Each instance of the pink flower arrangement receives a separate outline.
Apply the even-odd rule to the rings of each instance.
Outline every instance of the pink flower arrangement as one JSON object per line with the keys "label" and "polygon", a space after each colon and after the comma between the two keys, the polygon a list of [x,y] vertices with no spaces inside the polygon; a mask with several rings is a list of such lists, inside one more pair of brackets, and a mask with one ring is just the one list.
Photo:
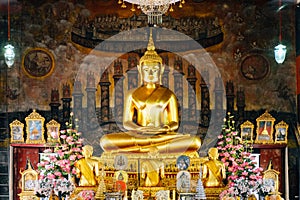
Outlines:
{"label": "pink flower arrangement", "polygon": [[234,121],[232,120],[232,116],[229,116],[223,128],[222,132],[218,138],[217,147],[218,148],[221,161],[225,163],[226,169],[227,180],[229,188],[221,193],[220,196],[221,200],[225,196],[235,197],[236,196],[241,196],[246,197],[250,195],[253,191],[258,190],[261,186],[262,174],[261,176],[262,168],[256,167],[256,163],[251,156],[251,150],[247,149],[241,142],[240,138],[238,137],[238,133],[235,129],[234,125]]}
{"label": "pink flower arrangement", "polygon": [[73,129],[69,129],[60,131],[61,144],[57,144],[53,149],[46,149],[44,152],[44,158],[38,164],[39,180],[35,190],[35,193],[40,196],[50,197],[52,191],[57,194],[65,196],[70,194],[74,190],[74,186],[70,179],[70,176],[76,175],[76,169],[74,165],[77,161],[83,157],[82,152],[83,140],[80,133]]}

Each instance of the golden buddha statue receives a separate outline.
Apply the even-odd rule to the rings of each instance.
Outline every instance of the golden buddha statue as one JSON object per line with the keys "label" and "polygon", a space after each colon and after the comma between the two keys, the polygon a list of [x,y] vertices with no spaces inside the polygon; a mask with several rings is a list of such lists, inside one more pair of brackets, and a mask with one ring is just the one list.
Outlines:
{"label": "golden buddha statue", "polygon": [[82,153],[84,157],[77,161],[75,165],[77,174],[75,175],[80,179],[78,185],[81,186],[95,186],[97,185],[97,181],[99,174],[99,164],[98,160],[92,158],[93,151],[93,147],[89,145],[85,145],[82,149]]}
{"label": "golden buddha statue", "polygon": [[100,145],[105,152],[118,153],[116,152],[147,153],[154,148],[160,153],[186,153],[196,152],[200,147],[201,143],[200,138],[189,134],[180,134],[175,132],[178,128],[179,124],[178,109],[178,103],[175,94],[167,88],[161,85],[161,78],[164,71],[164,67],[162,64],[162,58],[157,54],[152,37],[152,32],[150,29],[150,35],[147,50],[140,60],[138,67],[139,74],[141,77],[141,86],[126,96],[123,123],[124,128],[128,130],[127,132],[112,133],[104,135],[100,140]]}
{"label": "golden buddha statue", "polygon": [[224,163],[218,160],[219,156],[218,149],[216,148],[210,148],[208,152],[209,160],[205,162],[204,161],[203,170],[203,185],[206,187],[223,187],[224,185],[223,181],[226,177],[226,171]]}
{"label": "golden buddha statue", "polygon": [[162,159],[159,159],[159,153],[155,147],[148,152],[148,158],[141,161],[141,178],[144,179],[145,183],[144,186],[148,187],[149,186],[157,186],[159,183],[161,179],[165,177],[164,164],[162,161]]}

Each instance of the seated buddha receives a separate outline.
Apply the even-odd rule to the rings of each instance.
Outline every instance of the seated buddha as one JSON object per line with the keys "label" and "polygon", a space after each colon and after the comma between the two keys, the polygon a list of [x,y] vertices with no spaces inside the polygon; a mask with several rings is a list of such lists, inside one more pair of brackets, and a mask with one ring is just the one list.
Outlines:
{"label": "seated buddha", "polygon": [[100,145],[105,152],[118,153],[116,152],[129,153],[148,153],[154,151],[161,153],[179,153],[186,154],[197,151],[200,147],[201,143],[200,138],[189,134],[181,134],[176,132],[179,126],[178,107],[178,103],[175,94],[169,89],[161,85],[161,79],[164,71],[164,67],[162,64],[162,58],[157,54],[152,37],[152,33],[150,29],[150,35],[147,50],[140,60],[138,67],[139,76],[141,77],[141,86],[128,94],[126,98],[124,111],[123,124],[124,128],[128,131],[124,132],[112,133],[104,135],[100,140]]}

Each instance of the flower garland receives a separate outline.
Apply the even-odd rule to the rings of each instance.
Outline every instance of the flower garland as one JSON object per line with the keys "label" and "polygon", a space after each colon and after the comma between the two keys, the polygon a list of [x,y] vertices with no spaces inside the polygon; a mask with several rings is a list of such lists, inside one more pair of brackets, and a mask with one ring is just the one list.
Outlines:
{"label": "flower garland", "polygon": [[263,169],[255,166],[256,164],[253,157],[251,157],[251,150],[247,149],[241,142],[240,138],[238,136],[238,132],[235,130],[233,118],[234,117],[229,115],[225,121],[222,132],[218,137],[217,147],[220,153],[219,154],[222,162],[225,163],[226,169],[227,180],[229,188],[221,193],[220,196],[221,200],[225,196],[235,197],[236,196],[248,197],[255,191],[259,191],[262,186],[262,177],[261,173]]}
{"label": "flower garland", "polygon": [[[54,148],[54,150],[50,149],[44,150],[45,156],[38,164],[39,179],[35,189],[35,195],[42,197],[49,197],[53,192],[59,196],[65,196],[69,195],[73,192],[74,188],[74,183],[70,180],[72,176],[76,175],[76,169],[74,165],[77,161],[83,157],[82,152],[83,140],[81,137],[81,133],[74,129],[69,129],[60,131],[61,144],[57,144]],[[72,126],[71,122],[69,127],[73,127]]]}

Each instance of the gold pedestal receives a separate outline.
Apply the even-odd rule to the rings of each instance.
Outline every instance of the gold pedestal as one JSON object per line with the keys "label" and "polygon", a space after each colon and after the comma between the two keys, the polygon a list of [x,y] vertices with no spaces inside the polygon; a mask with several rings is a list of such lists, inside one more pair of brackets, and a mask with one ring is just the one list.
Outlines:
{"label": "gold pedestal", "polygon": [[221,192],[227,189],[226,187],[221,187],[223,188],[217,187],[212,187],[210,188],[205,188],[206,199],[209,200],[218,200],[220,199],[219,196]]}
{"label": "gold pedestal", "polygon": [[95,195],[96,194],[97,188],[97,186],[77,186],[74,191],[70,196],[70,200],[78,200],[79,198],[78,196],[81,191],[94,191]]}
{"label": "gold pedestal", "polygon": [[[125,152],[115,153],[107,152],[103,152],[101,156],[101,160],[106,159],[113,159],[118,155],[124,155],[130,159],[142,159],[149,158],[149,153],[139,153]],[[195,152],[189,152],[180,154],[178,153],[160,153],[155,156],[156,158],[165,159],[174,159],[176,162],[176,160],[179,156],[184,155],[188,156],[191,158],[199,158],[199,156],[198,152],[194,151]]]}
{"label": "gold pedestal", "polygon": [[[127,158],[126,163],[126,167],[122,169],[128,174],[127,191],[138,190],[143,191],[144,199],[155,198],[156,193],[161,190],[170,190],[170,195],[174,198],[171,194],[174,193],[175,195],[176,187],[177,175],[180,171],[177,167],[177,159],[180,155],[175,153],[171,154],[158,154],[154,157],[150,157],[149,154],[143,153],[108,153],[104,152],[99,160],[104,168],[105,174],[104,180],[106,185],[107,192],[116,192],[114,187],[115,179],[115,173],[119,170],[115,168],[115,158],[118,156],[123,155]],[[161,177],[160,182],[156,186],[146,187],[145,182],[141,177],[142,170],[141,165],[144,161],[150,159],[154,159],[164,164],[164,177]],[[199,177],[199,172],[201,164],[209,159],[206,157],[199,157],[198,152],[195,152],[187,154],[190,158],[190,164],[187,170],[191,175],[191,184],[190,193],[196,193],[196,188]],[[219,199],[219,194],[227,188],[205,188],[206,196],[208,200]]]}
{"label": "gold pedestal", "polygon": [[138,191],[139,190],[143,191],[144,199],[149,199],[147,198],[151,197],[155,198],[156,193],[161,190],[167,190],[166,187],[138,187]]}

